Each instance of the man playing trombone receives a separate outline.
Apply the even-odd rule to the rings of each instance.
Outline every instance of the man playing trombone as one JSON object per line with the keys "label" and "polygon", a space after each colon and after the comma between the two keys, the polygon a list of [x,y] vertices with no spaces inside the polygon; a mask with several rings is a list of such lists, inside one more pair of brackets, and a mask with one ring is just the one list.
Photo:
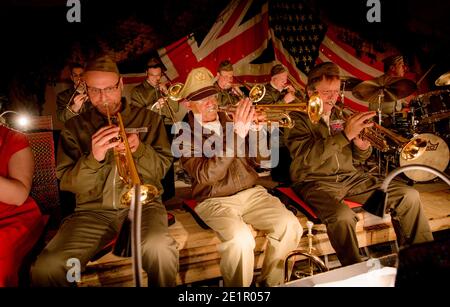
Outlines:
{"label": "man playing trombone", "polygon": [[69,119],[87,110],[93,108],[86,93],[84,84],[81,78],[84,71],[84,67],[78,63],[72,64],[70,69],[71,73],[70,77],[73,83],[73,87],[69,88],[57,94],[57,118],[63,123]]}
{"label": "man playing trombone", "polygon": [[168,90],[167,85],[161,82],[163,71],[163,65],[158,59],[152,58],[147,63],[146,74],[146,78],[143,82],[132,89],[131,94],[131,99],[130,103],[138,107],[143,107],[158,113],[162,116],[165,124],[171,126],[176,122],[182,120],[187,111],[182,104],[171,100],[168,96]]}
{"label": "man playing trombone", "polygon": [[[153,112],[130,106],[122,97],[123,83],[116,65],[109,57],[103,56],[88,63],[84,77],[88,93],[94,108],[66,122],[65,127],[61,134],[58,152],[57,176],[60,181],[60,188],[76,195],[76,208],[74,213],[65,218],[57,233],[38,257],[31,271],[32,285],[37,286],[68,286],[75,281],[67,277],[71,261],[78,260],[82,272],[88,261],[106,245],[116,238],[123,222],[127,217],[129,209],[120,199],[129,191],[119,170],[119,162],[114,157],[124,149],[123,141],[117,138],[120,130],[116,125],[108,123],[120,112],[125,128],[139,128],[141,133],[132,133],[127,135],[130,150],[142,183],[152,185],[162,191],[161,179],[167,171],[172,161],[171,151],[161,118]],[[167,213],[159,195],[142,207],[141,231],[142,267],[147,273],[149,286],[175,286],[178,263],[178,253],[175,240],[168,234],[168,224]],[[124,167],[130,169],[128,164],[120,167]]]}
{"label": "man playing trombone", "polygon": [[[330,62],[325,62],[312,69],[308,76],[307,92],[309,96],[318,95],[323,102],[323,116],[317,124],[313,124],[305,113],[291,112],[291,117],[295,122],[295,127],[286,131],[286,144],[293,160],[290,169],[290,173],[294,191],[310,205],[327,228],[328,237],[343,267],[361,261],[356,233],[357,215],[343,202],[344,198],[364,204],[374,190],[379,187],[381,183],[378,178],[356,169],[353,164],[353,160],[366,160],[371,154],[372,148],[369,142],[360,138],[360,133],[364,128],[369,128],[374,124],[366,122],[375,115],[375,112],[355,113],[344,122],[334,107],[340,92],[340,71],[338,66]],[[414,189],[398,182],[393,182],[388,189],[388,200],[387,207],[391,216],[399,247],[434,240],[428,222],[423,210],[418,192]]]}
{"label": "man playing trombone", "polygon": [[217,70],[216,81],[214,84],[218,91],[218,102],[219,106],[235,105],[244,97],[243,93],[237,85],[233,83],[234,74],[233,70],[233,66],[229,60],[223,60],[219,65]]}

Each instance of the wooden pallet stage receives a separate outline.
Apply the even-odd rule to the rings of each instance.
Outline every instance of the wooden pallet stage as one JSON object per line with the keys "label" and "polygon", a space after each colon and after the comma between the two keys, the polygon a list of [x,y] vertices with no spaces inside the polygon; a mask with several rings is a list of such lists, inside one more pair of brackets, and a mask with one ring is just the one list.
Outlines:
{"label": "wooden pallet stage", "polygon": [[[219,262],[220,258],[216,247],[220,242],[212,230],[206,230],[200,227],[189,213],[180,208],[168,210],[176,216],[176,223],[169,227],[170,233],[178,243],[180,252],[180,267],[177,279],[179,285],[188,284],[220,277]],[[78,286],[133,286],[132,268],[130,259],[119,258],[108,254],[94,262],[89,263],[87,269],[82,275],[82,280]],[[450,191],[447,187],[433,192],[420,191],[425,212],[428,218],[433,232],[450,229]],[[357,234],[360,247],[365,247],[387,242],[395,241],[395,233],[390,222],[383,224],[364,228],[364,221],[367,221],[367,214],[358,213],[359,221],[357,225]],[[323,225],[315,225],[314,247],[316,255],[328,255],[334,253]],[[261,268],[267,241],[262,233],[251,229],[256,239],[255,258],[255,269]],[[301,213],[296,214],[305,230],[307,218]],[[307,237],[303,235],[299,248],[306,249],[308,242]],[[144,281],[146,284],[145,271],[144,273]]]}

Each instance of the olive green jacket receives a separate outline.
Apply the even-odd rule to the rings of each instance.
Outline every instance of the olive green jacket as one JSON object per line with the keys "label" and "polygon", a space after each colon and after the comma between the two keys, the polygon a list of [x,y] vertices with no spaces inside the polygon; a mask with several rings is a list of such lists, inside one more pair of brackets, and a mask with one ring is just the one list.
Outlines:
{"label": "olive green jacket", "polygon": [[220,87],[216,81],[214,85],[215,86],[218,92],[218,104],[219,106],[236,105],[240,99],[239,98],[239,97],[233,94],[232,94],[230,90],[225,90],[221,88]]}
{"label": "olive green jacket", "polygon": [[[131,99],[130,104],[142,108],[151,109],[154,103],[161,97],[159,91],[145,80],[142,83],[133,88],[131,95]],[[186,114],[187,110],[184,106],[177,102],[170,99],[168,99],[168,104],[170,105],[170,109],[166,106],[164,106],[159,110],[155,108],[152,111],[159,114],[163,117],[165,124],[173,124],[172,115],[176,122],[181,121]]]}
{"label": "olive green jacket", "polygon": [[58,120],[59,120],[63,123],[64,123],[69,119],[86,111],[87,110],[94,108],[88,99],[85,103],[84,102],[79,112],[77,113],[76,113],[72,111],[67,108],[67,105],[74,92],[74,88],[72,87],[70,88],[65,90],[59,93],[58,93],[56,102],[57,106],[57,110],[56,111]]}
{"label": "olive green jacket", "polygon": [[[103,162],[98,162],[93,156],[91,149],[92,135],[101,128],[108,125],[108,119],[96,110],[92,109],[67,121],[65,127],[61,133],[57,157],[57,176],[60,181],[61,190],[70,191],[76,195],[76,210],[103,209],[118,209],[120,205],[120,197],[127,190],[116,171],[113,151],[109,150]],[[162,192],[161,180],[165,175],[169,168],[173,159],[164,126],[159,116],[153,112],[130,106],[124,101],[124,107],[122,113],[123,121],[125,128],[138,128],[145,127],[149,131],[139,133],[140,144],[136,151],[132,154],[142,183],[155,185]]]}
{"label": "olive green jacket", "polygon": [[[351,175],[357,171],[353,164],[353,160],[365,161],[371,154],[372,150],[371,146],[366,152],[359,149],[351,142],[350,143],[342,131],[332,135],[327,125],[323,119],[316,125],[312,124],[306,113],[298,112],[291,112],[290,115],[295,122],[295,126],[291,129],[285,129],[285,142],[290,152],[292,160],[290,168],[290,173],[291,179],[294,185],[302,182],[320,180],[337,180],[339,176]],[[330,119],[331,124],[338,118],[334,112]]]}
{"label": "olive green jacket", "polygon": [[259,104],[272,104],[285,103],[285,101],[283,100],[285,93],[283,93],[274,88],[270,83],[266,83],[268,84],[265,84],[266,92],[264,96],[258,103]]}

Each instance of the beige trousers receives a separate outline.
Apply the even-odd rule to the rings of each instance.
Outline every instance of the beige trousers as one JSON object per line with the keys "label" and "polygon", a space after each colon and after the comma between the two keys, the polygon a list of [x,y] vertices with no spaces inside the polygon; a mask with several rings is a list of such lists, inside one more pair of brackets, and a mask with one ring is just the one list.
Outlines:
{"label": "beige trousers", "polygon": [[211,198],[199,203],[195,210],[205,223],[214,230],[222,242],[218,247],[221,258],[220,267],[224,282],[224,286],[231,287],[250,286],[253,280],[254,264],[254,255],[255,241],[248,224],[252,225],[256,229],[266,232],[268,241],[259,284],[266,286],[273,286],[281,284],[284,278],[284,260],[288,253],[297,248],[302,234],[302,226],[292,212],[286,209],[279,199],[269,194],[266,189],[259,185],[255,187],[242,191],[231,196]]}

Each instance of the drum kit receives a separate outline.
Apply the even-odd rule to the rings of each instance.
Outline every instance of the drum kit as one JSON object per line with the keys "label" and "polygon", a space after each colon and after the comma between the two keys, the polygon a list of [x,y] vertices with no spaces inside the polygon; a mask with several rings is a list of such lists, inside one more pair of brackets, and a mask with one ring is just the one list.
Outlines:
{"label": "drum kit", "polygon": [[[395,113],[395,107],[391,114],[382,113],[383,105],[390,103],[394,103],[413,94],[417,89],[416,83],[409,79],[398,77],[381,76],[372,80],[364,81],[348,76],[341,77],[341,101],[344,102],[344,91],[351,91],[355,98],[376,106],[378,124],[405,138],[412,140],[426,140],[426,150],[419,157],[412,159],[406,159],[399,154],[401,148],[392,143],[392,151],[385,153],[378,153],[379,161],[378,169],[381,173],[382,158],[388,163],[393,162],[395,166],[402,166],[414,164],[431,166],[443,172],[447,169],[449,164],[450,124],[450,71],[440,76],[434,84],[442,89],[418,95],[410,101],[409,108],[403,109],[407,112]],[[422,171],[410,171],[404,173],[408,178],[417,182],[425,182],[434,179],[435,175]]]}

